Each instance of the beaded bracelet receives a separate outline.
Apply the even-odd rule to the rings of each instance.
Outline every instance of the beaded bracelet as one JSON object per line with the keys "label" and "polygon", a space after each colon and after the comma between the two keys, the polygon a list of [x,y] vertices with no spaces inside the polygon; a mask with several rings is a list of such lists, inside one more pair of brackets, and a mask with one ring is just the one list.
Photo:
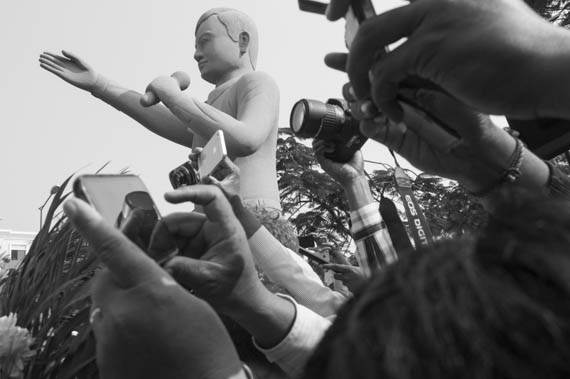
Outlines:
{"label": "beaded bracelet", "polygon": [[506,183],[513,183],[520,177],[521,173],[520,169],[522,165],[523,159],[523,150],[524,146],[522,142],[519,138],[515,137],[516,144],[515,149],[509,160],[508,168],[503,172],[499,180],[486,188],[482,190],[475,192],[471,192],[472,195],[478,197],[483,197],[489,194],[499,187]]}

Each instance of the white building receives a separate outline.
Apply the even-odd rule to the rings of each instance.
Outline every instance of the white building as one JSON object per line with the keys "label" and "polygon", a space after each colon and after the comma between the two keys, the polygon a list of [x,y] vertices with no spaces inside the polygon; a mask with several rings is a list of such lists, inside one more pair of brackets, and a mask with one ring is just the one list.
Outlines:
{"label": "white building", "polygon": [[[0,274],[5,269],[16,269],[28,251],[36,234],[35,232],[25,232],[0,229]],[[5,267],[2,266],[6,263]]]}

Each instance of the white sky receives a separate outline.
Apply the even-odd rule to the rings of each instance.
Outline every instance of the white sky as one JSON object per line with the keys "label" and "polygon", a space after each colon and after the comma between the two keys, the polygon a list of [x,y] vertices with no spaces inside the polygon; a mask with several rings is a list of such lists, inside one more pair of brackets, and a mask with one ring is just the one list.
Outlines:
{"label": "white sky", "polygon": [[[59,0],[39,1],[2,1],[0,8],[0,31],[3,56],[0,62],[1,81],[0,108],[2,123],[0,130],[0,228],[24,231],[37,231],[39,224],[39,207],[46,199],[52,186],[58,185],[73,172],[91,173],[110,160],[106,173],[115,173],[126,167],[143,178],[163,214],[174,210],[162,198],[162,194],[170,189],[167,173],[186,159],[189,150],[156,136],[125,115],[87,93],[77,89],[39,67],[38,56],[43,51],[60,52],[62,48],[75,52],[102,74],[126,87],[142,92],[148,83],[157,76],[183,70],[190,74],[192,81],[189,91],[198,99],[205,99],[212,87],[201,79],[193,55],[195,21],[206,9],[221,6],[238,8],[250,15],[257,23],[261,38],[258,69],[270,73],[279,84],[281,93],[280,127],[288,127],[289,113],[294,102],[303,97],[324,100],[330,97],[341,97],[341,87],[347,80],[346,75],[327,68],[322,61],[327,52],[345,50],[343,40],[344,26],[342,22],[330,23],[324,17],[299,11],[296,0],[154,0],[103,0],[93,1]],[[385,148],[375,142],[368,142],[364,149],[365,158],[393,163]],[[383,5],[394,6],[396,0],[382,0]]]}

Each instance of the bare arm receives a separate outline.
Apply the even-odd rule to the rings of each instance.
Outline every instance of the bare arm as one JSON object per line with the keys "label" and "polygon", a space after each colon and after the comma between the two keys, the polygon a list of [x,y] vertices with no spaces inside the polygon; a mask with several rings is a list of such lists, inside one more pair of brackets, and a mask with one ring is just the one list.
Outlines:
{"label": "bare arm", "polygon": [[127,89],[116,84],[103,77],[102,75],[98,75],[96,84],[91,92],[94,96],[98,98],[134,119],[150,131],[158,135],[171,141],[192,148],[193,135],[181,121],[166,107],[162,104],[157,104],[150,107],[145,107],[141,105],[140,101],[143,96],[141,93]]}
{"label": "bare arm", "polygon": [[165,107],[161,105],[145,108],[140,104],[140,100],[143,95],[135,91],[129,90],[110,81],[98,73],[89,65],[76,55],[66,51],[62,51],[63,56],[47,52],[41,54],[39,60],[42,68],[78,88],[89,92],[137,121],[154,133],[174,142],[188,147],[192,146],[192,135],[180,121]]}
{"label": "bare arm", "polygon": [[262,73],[255,72],[244,75],[236,84],[236,92],[237,114],[235,118],[182,92],[173,78],[169,77],[159,77],[152,82],[147,89],[155,93],[162,102],[194,133],[207,140],[218,130],[223,130],[226,140],[229,155],[233,157],[247,156],[258,150],[277,126],[279,103],[279,93],[275,82],[269,77]]}

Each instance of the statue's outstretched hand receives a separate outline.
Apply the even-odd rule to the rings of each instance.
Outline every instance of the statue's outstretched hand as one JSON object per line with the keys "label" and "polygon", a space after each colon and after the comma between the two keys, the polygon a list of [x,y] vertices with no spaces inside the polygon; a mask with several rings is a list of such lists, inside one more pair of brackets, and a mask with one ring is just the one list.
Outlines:
{"label": "statue's outstretched hand", "polygon": [[98,74],[93,68],[76,55],[62,49],[62,56],[47,52],[40,54],[39,62],[41,67],[76,87],[91,92],[95,85]]}

